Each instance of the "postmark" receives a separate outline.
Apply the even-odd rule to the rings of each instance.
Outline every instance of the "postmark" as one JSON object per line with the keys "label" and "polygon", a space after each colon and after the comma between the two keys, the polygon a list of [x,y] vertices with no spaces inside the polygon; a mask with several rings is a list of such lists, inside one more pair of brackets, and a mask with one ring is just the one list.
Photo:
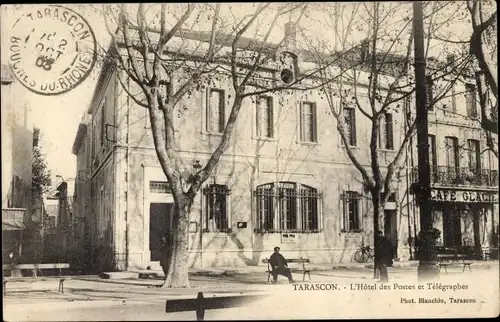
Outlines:
{"label": "postmark", "polygon": [[9,41],[9,65],[13,73],[20,83],[31,91],[41,95],[58,95],[70,91],[82,83],[90,74],[95,64],[97,56],[97,44],[95,34],[86,19],[76,12],[63,6],[55,5],[39,5],[37,6],[26,6],[24,14],[16,20],[12,28]]}

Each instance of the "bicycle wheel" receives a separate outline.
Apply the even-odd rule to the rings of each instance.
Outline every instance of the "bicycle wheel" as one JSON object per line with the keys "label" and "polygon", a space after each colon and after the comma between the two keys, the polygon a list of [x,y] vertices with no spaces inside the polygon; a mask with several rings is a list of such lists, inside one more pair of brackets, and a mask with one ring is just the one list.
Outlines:
{"label": "bicycle wheel", "polygon": [[361,251],[363,250],[358,250],[354,255],[354,260],[359,263],[364,263],[367,259],[365,252]]}

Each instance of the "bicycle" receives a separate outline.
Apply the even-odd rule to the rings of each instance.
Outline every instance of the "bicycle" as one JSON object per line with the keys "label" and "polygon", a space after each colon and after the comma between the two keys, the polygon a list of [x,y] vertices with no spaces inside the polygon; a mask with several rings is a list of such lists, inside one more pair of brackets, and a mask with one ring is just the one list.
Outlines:
{"label": "bicycle", "polygon": [[359,263],[364,263],[371,259],[372,261],[374,257],[374,255],[373,251],[369,245],[365,246],[362,244],[361,244],[359,249],[355,252],[354,256],[354,260]]}

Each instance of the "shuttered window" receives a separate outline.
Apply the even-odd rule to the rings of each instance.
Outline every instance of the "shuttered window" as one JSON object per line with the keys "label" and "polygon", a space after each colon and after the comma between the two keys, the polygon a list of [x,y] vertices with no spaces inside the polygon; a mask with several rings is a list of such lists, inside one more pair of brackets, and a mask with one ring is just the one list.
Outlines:
{"label": "shuttered window", "polygon": [[206,128],[207,132],[214,133],[223,133],[225,126],[225,94],[223,90],[217,89],[209,89],[208,94],[208,98],[206,116]]}
{"label": "shuttered window", "polygon": [[303,142],[317,142],[317,125],[316,104],[309,102],[303,102],[300,106],[300,140]]}
{"label": "shuttered window", "polygon": [[344,128],[349,146],[355,146],[357,145],[356,130],[356,126],[355,109],[352,107],[345,106],[343,109],[344,123]]}
{"label": "shuttered window", "polygon": [[260,96],[257,100],[256,122],[257,126],[257,137],[273,138],[274,134],[273,121],[273,104],[272,97],[266,96]]}

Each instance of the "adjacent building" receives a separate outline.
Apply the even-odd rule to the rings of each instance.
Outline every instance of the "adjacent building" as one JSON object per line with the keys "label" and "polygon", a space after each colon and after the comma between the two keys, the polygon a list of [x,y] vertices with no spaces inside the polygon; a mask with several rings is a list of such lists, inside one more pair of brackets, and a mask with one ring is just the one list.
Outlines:
{"label": "adjacent building", "polygon": [[[277,245],[289,257],[306,256],[316,263],[350,262],[360,244],[373,244],[373,226],[370,194],[365,190],[361,176],[347,156],[333,117],[328,115],[330,107],[317,90],[289,94],[271,93],[244,101],[230,145],[213,174],[196,197],[191,212],[189,231],[189,265],[198,267],[258,265]],[[74,213],[83,223],[79,234],[87,237],[86,244],[95,270],[124,270],[158,265],[162,237],[169,233],[173,201],[168,182],[157,161],[147,111],[133,102],[122,88],[112,65],[107,63],[102,69],[87,113],[79,127],[73,147],[78,163],[75,193]],[[222,78],[210,87],[195,90],[181,101],[176,125],[180,156],[186,171],[198,168],[205,163],[219,141],[231,106],[232,84]],[[442,122],[442,126],[430,127],[436,136],[435,189],[436,207],[454,209],[466,203],[437,200],[443,189],[483,193],[493,199],[498,185],[494,170],[497,162],[487,161],[488,153],[478,154],[468,185],[445,181],[441,170],[456,169],[457,178],[463,178],[463,167],[472,168],[458,151],[453,163],[448,163],[444,143],[448,135],[456,135],[458,144],[464,140],[478,140],[481,147],[483,138],[478,123],[477,127],[467,118],[440,117],[444,112],[436,110],[432,123]],[[413,179],[411,159],[415,154],[416,141],[408,148],[407,168],[395,182],[394,192],[386,206],[382,228],[394,244],[399,259],[410,258],[408,240],[418,229],[418,210],[408,189]],[[349,144],[363,165],[369,166],[369,127],[355,108],[345,107],[343,113],[347,123]],[[390,161],[395,154],[405,132],[406,116],[411,117],[411,113],[387,113],[384,117],[380,152]],[[498,222],[498,204],[488,201],[479,203],[475,209],[489,209],[479,225],[479,239],[489,238],[493,222]],[[210,41],[210,34],[186,32],[183,39]],[[306,52],[292,53],[299,65],[310,63]],[[163,81],[167,94],[179,84],[174,78]],[[466,102],[458,95],[454,102],[457,111],[465,109]],[[368,104],[365,85],[357,89],[361,101]],[[443,234],[443,239],[449,240],[449,231],[435,219]],[[266,72],[273,74],[280,72],[279,68],[268,68]],[[468,228],[464,225],[460,229],[462,241]],[[290,55],[289,47],[279,54]],[[446,217],[435,210],[435,216]]]}
{"label": "adjacent building", "polygon": [[[492,248],[494,255],[498,253],[499,202],[498,197],[498,159],[486,144],[486,133],[481,127],[480,112],[477,92],[472,79],[470,83],[459,82],[452,88],[450,97],[442,100],[429,110],[429,137],[433,212],[434,226],[441,231],[441,238],[440,243],[442,247],[463,250],[468,248],[480,258],[487,248]],[[432,93],[432,84],[428,84],[429,93]]]}
{"label": "adjacent building", "polygon": [[23,88],[15,79],[7,65],[1,64],[1,131],[2,165],[2,249],[5,256],[12,251],[17,255],[23,255],[23,233],[27,228],[32,216],[32,195],[31,191],[32,185],[32,158],[33,124],[29,107],[22,97]]}

